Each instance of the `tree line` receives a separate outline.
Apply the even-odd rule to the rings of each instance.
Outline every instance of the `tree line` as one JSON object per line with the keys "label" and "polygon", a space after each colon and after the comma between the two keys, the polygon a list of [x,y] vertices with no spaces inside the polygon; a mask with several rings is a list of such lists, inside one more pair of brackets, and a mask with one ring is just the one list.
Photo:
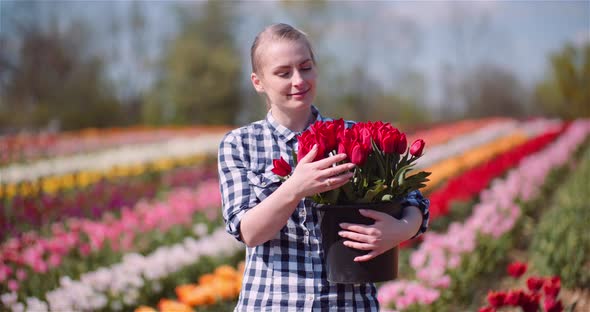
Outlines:
{"label": "tree line", "polygon": [[[12,3],[10,9],[16,13],[29,12],[29,18],[2,19],[0,38],[0,134],[13,133],[24,130],[72,130],[91,127],[106,127],[136,125],[238,124],[261,117],[264,110],[263,102],[243,80],[248,74],[239,48],[235,30],[240,13],[225,2],[211,1],[198,4],[198,10],[177,9],[178,31],[165,45],[160,56],[151,65],[155,78],[148,88],[121,95],[121,81],[112,81],[107,73],[112,58],[94,52],[100,47],[93,35],[94,27],[84,20],[75,19],[65,22],[55,16],[43,22],[30,13],[40,9],[37,2]],[[398,120],[414,124],[473,117],[496,116],[524,117],[532,114],[566,118],[590,117],[590,44],[580,45],[568,44],[548,57],[546,77],[531,89],[523,86],[511,71],[493,64],[480,64],[458,74],[457,66],[448,66],[441,80],[445,103],[438,108],[425,105],[424,90],[428,87],[423,74],[402,64],[390,64],[391,71],[396,73],[396,86],[384,87],[372,77],[363,62],[379,51],[371,46],[370,29],[365,29],[367,43],[364,49],[359,50],[360,62],[345,70],[329,71],[329,67],[339,67],[328,53],[320,54],[321,84],[318,102],[328,114],[359,120],[379,119]],[[305,25],[317,48],[323,43],[322,22],[330,18],[331,4],[322,2],[293,7],[293,3],[285,2],[297,23]],[[133,5],[124,28],[128,29],[139,67],[146,52],[141,40],[145,23],[141,6]],[[399,25],[403,32],[411,34],[409,41],[421,36],[411,22],[402,20]],[[397,59],[407,59],[418,46],[410,44],[409,51]],[[127,76],[124,81],[130,83],[142,77]],[[388,43],[380,40],[380,48]]]}

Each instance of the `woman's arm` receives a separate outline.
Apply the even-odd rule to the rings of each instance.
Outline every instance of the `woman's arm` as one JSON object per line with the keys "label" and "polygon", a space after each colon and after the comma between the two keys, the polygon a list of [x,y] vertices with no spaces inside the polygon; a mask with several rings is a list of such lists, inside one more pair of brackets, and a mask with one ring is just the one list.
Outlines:
{"label": "woman's arm", "polygon": [[417,233],[422,224],[423,218],[423,214],[419,208],[414,206],[407,206],[404,210],[403,218],[398,220],[389,214],[373,210],[361,209],[360,212],[363,216],[374,219],[375,223],[371,225],[367,225],[344,223],[340,225],[343,230],[338,233],[341,237],[349,239],[343,242],[344,245],[355,249],[371,251],[365,255],[357,257],[353,260],[358,262],[367,261],[377,256],[411,238]]}
{"label": "woman's arm", "polygon": [[318,147],[314,147],[298,164],[293,173],[278,189],[261,202],[246,212],[241,219],[240,231],[241,239],[249,247],[257,246],[273,238],[286,224],[302,198],[337,188],[347,183],[352,178],[352,173],[344,173],[354,168],[354,164],[348,163],[332,167],[332,164],[342,161],[346,158],[346,154],[339,154],[314,162],[310,162],[315,158]]}

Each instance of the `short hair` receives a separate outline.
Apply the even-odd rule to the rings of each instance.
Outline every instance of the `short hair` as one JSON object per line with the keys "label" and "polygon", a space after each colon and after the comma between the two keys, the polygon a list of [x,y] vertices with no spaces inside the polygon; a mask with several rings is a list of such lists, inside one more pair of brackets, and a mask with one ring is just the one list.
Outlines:
{"label": "short hair", "polygon": [[253,72],[257,73],[261,66],[260,62],[259,51],[260,46],[267,40],[276,41],[284,40],[293,41],[302,40],[309,50],[312,61],[315,65],[315,57],[310,43],[307,34],[300,30],[287,24],[282,23],[279,23],[268,26],[256,36],[251,48],[251,63]]}

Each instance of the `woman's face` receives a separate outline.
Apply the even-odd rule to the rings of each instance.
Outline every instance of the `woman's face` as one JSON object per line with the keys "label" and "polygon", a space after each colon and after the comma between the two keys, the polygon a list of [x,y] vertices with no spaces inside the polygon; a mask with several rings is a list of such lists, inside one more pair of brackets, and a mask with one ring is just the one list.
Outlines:
{"label": "woman's face", "polygon": [[257,91],[266,94],[272,108],[282,109],[294,109],[307,107],[311,106],[316,94],[316,88],[317,72],[309,50],[305,43],[300,40],[295,41],[279,40],[267,42],[265,46],[261,46],[260,55],[260,65],[258,74],[253,73],[251,78],[254,86]]}

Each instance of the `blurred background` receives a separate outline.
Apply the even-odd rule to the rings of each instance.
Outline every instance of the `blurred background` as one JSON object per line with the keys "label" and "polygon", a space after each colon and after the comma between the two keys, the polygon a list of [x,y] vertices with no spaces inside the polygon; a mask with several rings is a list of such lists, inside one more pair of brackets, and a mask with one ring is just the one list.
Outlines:
{"label": "blurred background", "polygon": [[[229,129],[265,117],[265,104],[250,85],[250,47],[255,35],[271,23],[286,22],[309,33],[321,73],[316,104],[326,116],[392,122],[408,135],[408,143],[421,138],[428,144],[416,167],[432,173],[422,192],[430,201],[430,233],[401,245],[398,280],[378,286],[378,297],[382,308],[408,312],[475,311],[489,304],[502,291],[543,287],[543,311],[590,311],[590,239],[590,208],[590,1],[262,1],[0,0],[0,311],[130,311],[233,311],[242,282],[244,247],[224,231],[216,160],[219,142]],[[531,312],[531,302],[541,305],[541,296],[532,294],[519,304]]]}
{"label": "blurred background", "polygon": [[586,1],[369,1],[114,1],[24,1],[2,0],[0,4],[0,134],[12,134],[25,131],[60,131],[94,127],[111,127],[145,125],[241,124],[263,118],[265,106],[250,84],[249,48],[255,35],[269,23],[286,22],[308,32],[316,51],[320,70],[319,92],[316,104],[327,115],[358,120],[379,119],[402,123],[408,126],[490,116],[522,117],[540,115],[568,118],[590,116],[590,3]]}

